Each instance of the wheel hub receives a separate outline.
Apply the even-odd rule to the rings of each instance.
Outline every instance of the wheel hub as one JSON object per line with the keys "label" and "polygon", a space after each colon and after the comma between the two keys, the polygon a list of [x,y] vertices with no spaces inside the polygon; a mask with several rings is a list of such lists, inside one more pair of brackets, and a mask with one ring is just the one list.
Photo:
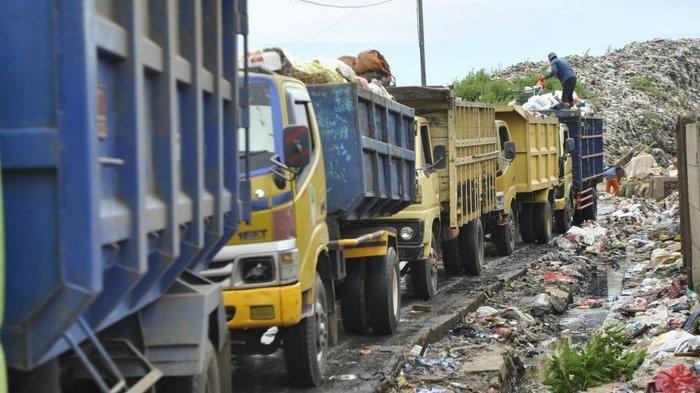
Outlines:
{"label": "wheel hub", "polygon": [[317,299],[314,306],[315,311],[314,311],[316,326],[317,361],[319,365],[323,364],[323,360],[326,354],[328,346],[328,317],[322,301]]}

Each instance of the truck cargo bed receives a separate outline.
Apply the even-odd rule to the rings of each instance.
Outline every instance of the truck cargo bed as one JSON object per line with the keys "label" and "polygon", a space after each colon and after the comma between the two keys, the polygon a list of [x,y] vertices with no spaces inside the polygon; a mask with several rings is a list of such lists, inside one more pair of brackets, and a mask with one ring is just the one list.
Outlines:
{"label": "truck cargo bed", "polygon": [[496,114],[496,119],[504,121],[508,124],[512,139],[516,144],[516,158],[513,162],[516,166],[516,192],[521,193],[530,193],[550,188],[559,185],[559,157],[558,148],[560,142],[558,121],[553,118],[534,116],[529,114],[520,106],[510,107],[497,107]]}
{"label": "truck cargo bed", "polygon": [[327,214],[340,219],[350,220],[382,217],[392,215],[416,200],[414,114],[412,109],[353,84],[337,84],[313,85],[307,86],[313,105],[321,136],[324,158],[327,194]]}
{"label": "truck cargo bed", "polygon": [[200,269],[234,232],[242,216],[241,198],[249,199],[249,191],[239,191],[238,150],[237,144],[238,110],[236,32],[240,33],[234,1],[213,2],[47,1],[4,1],[0,16],[4,47],[0,54],[0,150],[5,207],[7,251],[7,288],[5,322],[1,336],[10,367],[29,369],[60,354],[92,332],[102,330],[156,300],[185,269]]}
{"label": "truck cargo bed", "polygon": [[547,113],[556,115],[560,122],[566,125],[568,129],[568,137],[574,138],[575,144],[575,149],[572,155],[573,189],[576,191],[581,191],[594,186],[603,180],[604,164],[603,119],[595,116],[582,117],[578,111],[566,110],[548,111]]}

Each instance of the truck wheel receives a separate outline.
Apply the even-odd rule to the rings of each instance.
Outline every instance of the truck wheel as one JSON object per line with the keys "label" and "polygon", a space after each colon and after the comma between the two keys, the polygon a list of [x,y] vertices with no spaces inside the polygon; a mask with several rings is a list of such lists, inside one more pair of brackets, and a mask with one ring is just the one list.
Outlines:
{"label": "truck wheel", "polygon": [[220,389],[221,393],[233,393],[232,380],[232,374],[233,372],[231,350],[231,340],[229,332],[227,330],[224,334],[226,335],[223,347],[217,357],[217,361],[219,373]]}
{"label": "truck wheel", "polygon": [[556,232],[561,234],[566,233],[572,224],[573,218],[573,209],[571,199],[567,197],[566,200],[564,209],[560,210],[556,210],[554,213],[555,223],[555,228]]}
{"label": "truck wheel", "polygon": [[314,293],[315,293],[314,314],[304,319],[294,326],[287,328],[283,344],[283,351],[287,372],[293,384],[302,387],[317,387],[325,369],[328,352],[328,308],[324,285],[318,273],[316,273]]}
{"label": "truck wheel", "polygon": [[534,243],[533,216],[533,204],[523,204],[521,207],[518,219],[519,221],[519,228],[521,237],[524,243]]}
{"label": "truck wheel", "polygon": [[533,204],[533,231],[534,239],[537,243],[546,244],[550,242],[552,237],[552,213],[551,204],[548,202]]}
{"label": "truck wheel", "polygon": [[372,329],[375,334],[383,335],[392,334],[396,331],[398,325],[401,296],[400,291],[400,273],[398,256],[394,247],[389,247],[386,256],[373,259],[367,263],[368,267],[368,274],[369,322]]}
{"label": "truck wheel", "polygon": [[484,257],[484,236],[482,224],[480,219],[475,219],[467,224],[460,232],[459,240],[460,248],[460,256],[466,275],[477,276],[481,274]]}
{"label": "truck wheel", "polygon": [[513,212],[511,209],[506,218],[506,225],[496,225],[493,235],[496,246],[501,255],[510,255],[514,252],[516,245],[516,227]]}
{"label": "truck wheel", "polygon": [[419,261],[412,261],[410,271],[411,281],[415,296],[420,299],[425,300],[429,300],[434,297],[437,287],[437,265],[438,261],[437,248],[437,242],[434,235],[431,240],[431,248],[428,257]]}
{"label": "truck wheel", "polygon": [[357,260],[347,263],[346,276],[341,288],[341,315],[344,328],[346,332],[361,334],[365,334],[369,329],[368,315],[367,312],[368,307],[367,302],[366,273],[367,263],[363,260]]}
{"label": "truck wheel", "polygon": [[450,276],[454,276],[458,275],[462,273],[462,267],[459,260],[459,239],[458,237],[445,241],[442,243],[443,265],[446,274]]}
{"label": "truck wheel", "polygon": [[219,372],[216,352],[211,342],[207,342],[205,349],[204,364],[204,368],[201,374],[185,377],[169,377],[163,378],[156,384],[156,391],[160,391],[176,393],[221,393],[221,387],[219,379],[220,375]]}

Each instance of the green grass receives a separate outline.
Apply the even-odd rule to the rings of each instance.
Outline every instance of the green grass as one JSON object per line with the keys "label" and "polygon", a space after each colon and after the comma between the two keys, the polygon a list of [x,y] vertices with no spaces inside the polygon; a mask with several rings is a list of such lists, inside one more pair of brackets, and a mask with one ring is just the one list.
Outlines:
{"label": "green grass", "polygon": [[628,348],[629,337],[624,327],[612,324],[603,327],[591,335],[590,339],[584,343],[574,346],[567,343],[553,353],[550,360],[543,384],[549,387],[552,393],[572,393],[577,392],[618,380],[624,375],[628,380],[641,364],[646,356],[646,350]]}
{"label": "green grass", "polygon": [[630,87],[636,90],[644,92],[649,94],[656,98],[661,99],[666,99],[667,95],[659,89],[655,85],[653,78],[647,75],[640,76],[631,77],[629,81]]}
{"label": "green grass", "polygon": [[[468,101],[481,102],[495,104],[506,104],[512,101],[516,96],[516,92],[521,91],[526,87],[535,85],[539,78],[539,73],[534,73],[524,77],[519,77],[512,80],[496,77],[491,73],[483,69],[476,71],[471,71],[461,80],[455,82],[454,87],[456,95]],[[575,91],[580,98],[588,99],[595,105],[597,97],[588,87],[578,82]],[[545,87],[544,92],[553,92],[556,90],[562,90],[561,83],[555,78],[550,78]],[[540,72],[545,74],[548,69],[544,69]]]}

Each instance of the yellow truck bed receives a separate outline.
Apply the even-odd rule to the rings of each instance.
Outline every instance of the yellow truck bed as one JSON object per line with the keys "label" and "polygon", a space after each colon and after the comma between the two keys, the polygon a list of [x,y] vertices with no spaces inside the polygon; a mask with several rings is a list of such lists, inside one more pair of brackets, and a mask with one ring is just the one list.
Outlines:
{"label": "yellow truck bed", "polygon": [[455,97],[449,88],[417,87],[400,87],[390,89],[390,93],[400,102],[415,109],[415,114],[428,119],[433,146],[444,145],[447,149],[447,168],[438,171],[440,182],[440,200],[444,210],[449,215],[449,226],[454,227],[462,226],[486,213],[493,211],[496,207],[496,175],[499,152],[497,133],[494,125],[495,107],[487,104],[467,102]]}
{"label": "yellow truck bed", "polygon": [[[515,170],[516,176],[516,193],[530,193],[557,186],[559,182],[558,175],[558,163],[559,129],[558,120],[554,118],[532,116],[519,106],[496,107],[495,118],[507,122],[511,134],[511,138],[516,144],[516,158],[513,162],[516,166]],[[519,158],[526,155],[526,159]]]}

